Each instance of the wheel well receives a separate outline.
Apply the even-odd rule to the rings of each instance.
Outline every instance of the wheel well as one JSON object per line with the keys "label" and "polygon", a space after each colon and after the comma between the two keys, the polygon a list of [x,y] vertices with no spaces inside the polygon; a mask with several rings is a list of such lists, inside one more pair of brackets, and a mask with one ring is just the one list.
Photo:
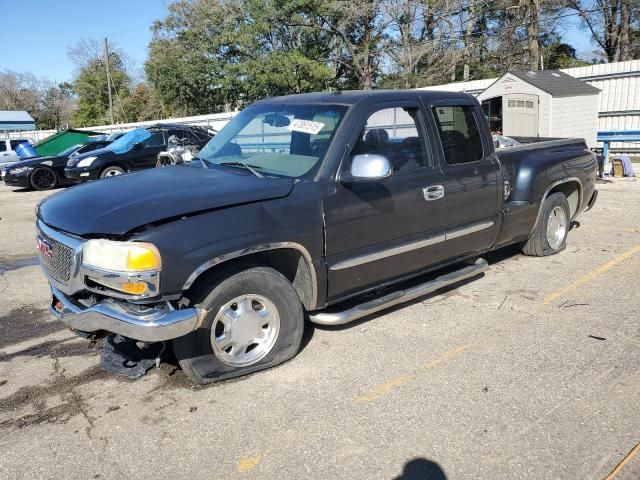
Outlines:
{"label": "wheel well", "polygon": [[578,182],[572,181],[567,181],[569,182],[562,183],[555,186],[550,190],[547,196],[551,195],[554,193],[563,193],[567,199],[569,205],[570,211],[570,217],[573,218],[576,214],[580,206],[581,188]]}
{"label": "wheel well", "polygon": [[118,167],[122,169],[126,172],[129,171],[121,164],[116,162],[112,162],[104,166],[100,169],[100,176],[107,168],[114,167]]}
{"label": "wheel well", "polygon": [[212,284],[224,278],[224,273],[259,266],[272,267],[290,281],[304,307],[308,310],[313,309],[314,293],[314,276],[311,270],[312,266],[301,252],[293,248],[278,248],[237,257],[212,266],[200,274],[190,286],[185,296],[190,298],[190,293],[195,292],[207,291]]}

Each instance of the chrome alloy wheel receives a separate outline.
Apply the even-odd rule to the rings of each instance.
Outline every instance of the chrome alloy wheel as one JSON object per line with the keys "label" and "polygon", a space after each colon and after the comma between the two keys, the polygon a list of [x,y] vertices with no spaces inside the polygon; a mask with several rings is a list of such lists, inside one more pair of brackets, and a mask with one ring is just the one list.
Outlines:
{"label": "chrome alloy wheel", "polygon": [[233,367],[241,367],[253,364],[264,358],[272,349],[278,337],[280,326],[280,319],[278,311],[275,305],[265,297],[254,294],[250,294],[237,297],[226,303],[219,311],[213,322],[211,330],[211,342],[214,353],[221,362]]}
{"label": "chrome alloy wheel", "polygon": [[119,170],[114,170],[116,169],[107,171],[105,175],[104,176],[105,178],[122,175],[122,172]]}
{"label": "chrome alloy wheel", "polygon": [[564,209],[560,206],[555,206],[551,211],[547,221],[546,236],[549,247],[555,250],[560,247],[565,237],[567,229],[567,218]]}

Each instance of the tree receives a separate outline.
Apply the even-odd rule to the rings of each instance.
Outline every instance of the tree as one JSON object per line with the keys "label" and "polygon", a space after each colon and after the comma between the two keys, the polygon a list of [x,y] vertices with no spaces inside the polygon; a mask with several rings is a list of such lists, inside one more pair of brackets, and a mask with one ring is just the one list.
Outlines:
{"label": "tree", "polygon": [[124,99],[124,109],[126,118],[133,119],[137,121],[145,121],[159,119],[167,116],[167,112],[158,98],[157,93],[153,85],[145,82],[140,82],[132,90],[131,95]]}
{"label": "tree", "polygon": [[387,0],[385,13],[389,16],[388,37],[382,49],[388,59],[388,69],[380,80],[380,85],[389,88],[408,88],[431,85],[448,81],[462,55],[456,47],[458,41],[454,39],[457,30],[455,16],[458,6],[452,2],[443,0],[432,0],[428,2],[422,2],[411,0]]}
{"label": "tree", "polygon": [[31,73],[23,73],[6,71],[0,73],[0,110],[23,110],[28,112],[34,119],[39,128],[48,129],[58,128],[70,124],[74,107],[73,92],[71,85],[67,83],[56,85],[51,81],[46,79],[39,79]]}
{"label": "tree", "polygon": [[39,128],[52,129],[58,129],[67,127],[72,124],[75,107],[74,91],[73,85],[67,82],[64,82],[57,85],[52,85],[47,88],[43,98],[42,112],[38,124]]}
{"label": "tree", "polygon": [[584,26],[590,31],[593,39],[604,52],[608,62],[631,60],[632,13],[637,14],[638,5],[630,0],[568,0],[568,5],[579,14]]}
{"label": "tree", "polygon": [[588,63],[577,58],[575,48],[568,44],[562,42],[556,38],[551,43],[543,45],[541,49],[543,53],[544,63],[544,67],[551,70],[575,67],[588,65]]}
{"label": "tree", "polygon": [[267,96],[326,89],[332,85],[333,73],[325,58],[328,53],[322,40],[324,34],[311,17],[314,12],[305,3],[294,0],[209,0],[179,0],[169,6],[169,15],[165,19],[154,24],[149,58],[145,64],[145,71],[149,80],[155,87],[161,100],[175,111],[182,113],[206,113],[240,107],[246,103]]}
{"label": "tree", "polygon": [[[103,53],[98,42],[94,40],[83,40],[69,50],[68,55],[78,65],[78,71],[73,83],[73,87],[77,96],[77,108],[74,114],[74,121],[77,126],[87,126],[103,124],[110,122],[107,114],[109,106],[108,95],[107,77]],[[124,122],[134,120],[127,118],[124,109],[124,104],[128,96],[131,80],[124,63],[121,53],[117,49],[109,51],[109,63],[114,100],[114,118],[116,122]]]}

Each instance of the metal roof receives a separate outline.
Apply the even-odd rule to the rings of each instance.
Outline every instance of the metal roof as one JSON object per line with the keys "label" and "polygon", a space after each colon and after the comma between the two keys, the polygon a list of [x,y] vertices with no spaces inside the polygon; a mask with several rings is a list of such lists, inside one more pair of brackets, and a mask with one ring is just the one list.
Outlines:
{"label": "metal roof", "polygon": [[35,120],[25,111],[0,111],[0,130],[35,130]]}
{"label": "metal roof", "polygon": [[545,70],[543,71],[509,71],[508,73],[550,94],[554,97],[567,97],[593,95],[597,95],[601,90],[558,70]]}

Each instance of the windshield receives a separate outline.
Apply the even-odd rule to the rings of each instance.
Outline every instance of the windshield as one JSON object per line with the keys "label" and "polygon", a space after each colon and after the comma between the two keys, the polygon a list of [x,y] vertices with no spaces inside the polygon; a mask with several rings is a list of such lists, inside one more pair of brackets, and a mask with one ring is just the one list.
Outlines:
{"label": "windshield", "polygon": [[57,155],[62,156],[68,156],[76,150],[82,146],[82,144],[76,144],[64,150],[59,154]]}
{"label": "windshield", "polygon": [[210,164],[241,168],[251,167],[263,175],[271,175],[298,178],[310,173],[319,166],[348,107],[333,105],[288,105],[266,104],[249,107],[233,118],[197,155]]}
{"label": "windshield", "polygon": [[106,149],[110,150],[116,153],[124,153],[132,149],[135,144],[140,143],[152,135],[146,129],[137,128],[126,133],[106,147]]}

